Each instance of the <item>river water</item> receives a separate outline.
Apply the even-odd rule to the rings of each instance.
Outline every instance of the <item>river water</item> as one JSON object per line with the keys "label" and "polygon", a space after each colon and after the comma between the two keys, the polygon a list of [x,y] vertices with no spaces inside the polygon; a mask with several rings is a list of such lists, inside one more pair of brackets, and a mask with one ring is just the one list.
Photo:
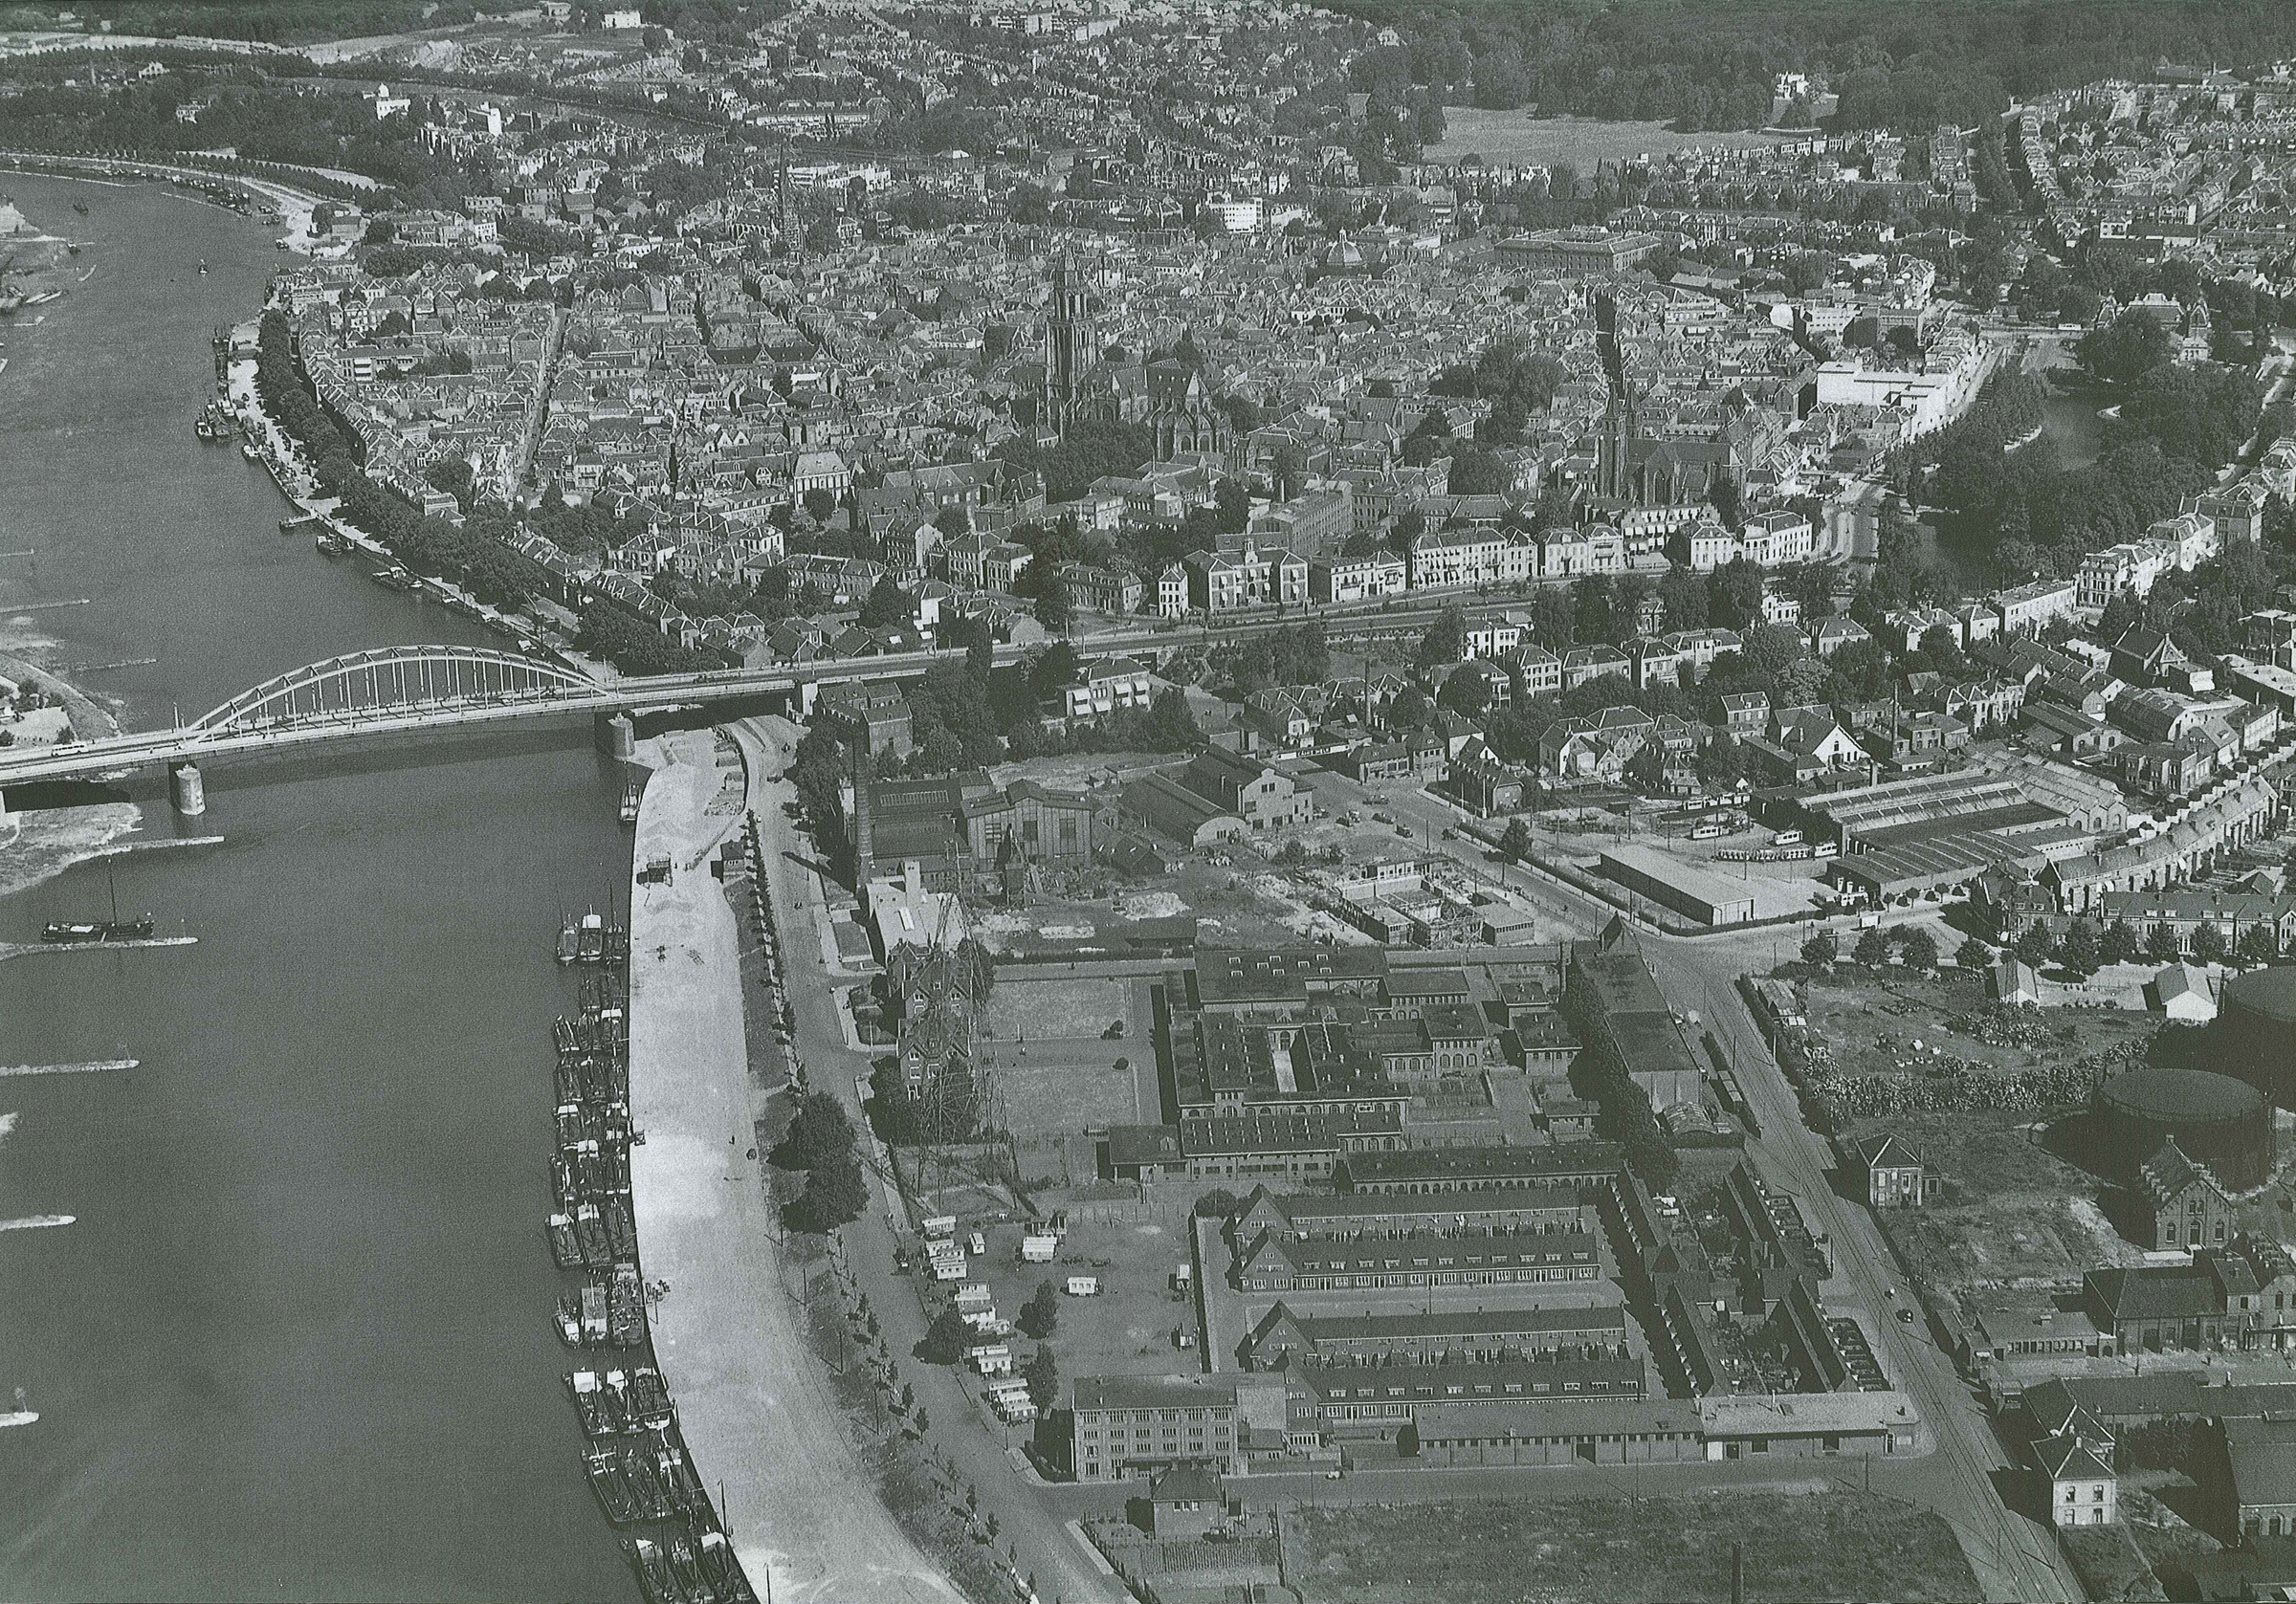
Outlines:
{"label": "river water", "polygon": [[[0,1231],[0,1411],[20,1386],[43,1419],[0,1434],[0,1598],[635,1598],[637,1590],[585,1485],[550,1310],[561,1286],[543,1237],[552,1096],[547,1022],[573,1000],[548,950],[561,913],[628,883],[617,773],[591,749],[586,726],[328,763],[210,770],[208,831],[228,844],[121,860],[120,905],[199,935],[194,948],[38,956],[0,964],[0,1066],[137,1057],[134,1070],[0,1079],[0,1220],[68,1213],[64,1227]],[[0,633],[55,664],[157,663],[86,675],[133,729],[194,714],[276,673],[359,647],[486,638],[439,606],[383,589],[276,529],[288,507],[257,466],[195,439],[189,423],[212,385],[210,328],[252,316],[280,257],[256,225],[166,192],[1,175],[33,223],[84,240],[93,276],[33,324],[0,324],[0,549],[37,548],[36,562],[0,561]],[[108,907],[106,871],[89,863],[0,902],[0,941],[35,940],[39,922]],[[162,800],[144,801],[146,836],[177,831]],[[90,606],[11,615],[11,605],[81,596]]]}

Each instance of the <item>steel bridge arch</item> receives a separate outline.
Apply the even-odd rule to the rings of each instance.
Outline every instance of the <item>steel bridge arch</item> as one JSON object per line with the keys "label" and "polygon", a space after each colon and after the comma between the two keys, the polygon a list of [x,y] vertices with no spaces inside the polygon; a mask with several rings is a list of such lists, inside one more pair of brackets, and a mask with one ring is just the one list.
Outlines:
{"label": "steel bridge arch", "polygon": [[600,690],[598,683],[575,670],[532,657],[481,648],[421,646],[372,649],[346,654],[273,677],[218,707],[187,727],[194,735],[214,736],[338,721],[364,715],[545,700]]}

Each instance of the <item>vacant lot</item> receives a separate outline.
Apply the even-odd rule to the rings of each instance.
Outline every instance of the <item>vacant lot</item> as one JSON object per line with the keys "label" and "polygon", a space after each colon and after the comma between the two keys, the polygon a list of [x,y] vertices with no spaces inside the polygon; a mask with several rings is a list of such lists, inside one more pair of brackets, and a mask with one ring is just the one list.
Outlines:
{"label": "vacant lot", "polygon": [[1147,1022],[1132,1018],[1135,1005],[1133,983],[1128,979],[1114,978],[1035,979],[1009,968],[1000,975],[991,995],[988,1013],[991,1029],[1001,1042],[1009,1043],[1048,1038],[1097,1038],[1115,1022],[1122,1022],[1126,1040],[1139,1037]]}
{"label": "vacant lot", "polygon": [[[1159,1110],[1153,1103],[1141,1110],[1137,1065],[1145,1049],[1136,1047],[1127,1058],[1120,1044],[1080,1043],[1033,1043],[1027,1057],[1018,1056],[1015,1048],[1001,1046],[995,1070],[997,1094],[1003,1109],[1003,1127],[1021,1138],[1063,1136],[1094,1126],[1156,1122]],[[1104,1046],[1117,1056],[1087,1062],[1084,1055]]]}
{"label": "vacant lot", "polygon": [[1981,1066],[2013,1072],[2092,1055],[2132,1040],[2149,1038],[2157,1024],[2148,1014],[2108,1008],[2005,1010],[1986,1000],[1982,980],[1957,975],[1928,979],[1895,965],[1875,972],[1845,964],[1832,976],[1806,979],[1799,986],[1811,1026],[1828,1043],[1843,1073],[1897,1072],[1943,1053]]}
{"label": "vacant lot", "polygon": [[1485,1503],[1301,1511],[1291,1529],[1291,1581],[1315,1604],[1512,1604],[1515,1601],[1601,1601],[1605,1604],[1729,1598],[1730,1544],[1744,1545],[1744,1570],[1762,1598],[1886,1597],[1899,1601],[1970,1599],[1980,1592],[1946,1525],[1933,1515],[1892,1502],[1852,1494],[1779,1495],[1748,1493],[1515,1504]]}
{"label": "vacant lot", "polygon": [[1446,139],[1425,150],[1429,160],[1450,162],[1469,154],[1481,155],[1487,163],[1530,165],[1569,165],[1590,179],[1598,163],[1606,159],[1626,160],[1645,153],[1661,154],[1692,145],[1733,148],[1779,143],[1778,137],[1752,132],[1676,133],[1662,121],[1610,121],[1574,118],[1536,119],[1519,111],[1495,111],[1466,107],[1446,107]]}
{"label": "vacant lot", "polygon": [[[1196,1331],[1192,1303],[1171,1288],[1172,1273],[1188,1261],[1185,1211],[1178,1205],[1155,1218],[1136,1221],[1077,1224],[1069,1231],[1052,1263],[1028,1263],[1018,1259],[1024,1228],[1018,1224],[986,1226],[987,1254],[972,1261],[969,1279],[989,1285],[999,1314],[1013,1321],[1042,1282],[1050,1281],[1058,1298],[1059,1321],[1049,1339],[1064,1375],[1191,1373],[1202,1369],[1196,1351],[1178,1348],[1176,1330]],[[1071,1276],[1093,1276],[1101,1289],[1095,1296],[1071,1297],[1064,1290]],[[1033,1351],[1026,1337],[1014,1337],[1015,1351]]]}

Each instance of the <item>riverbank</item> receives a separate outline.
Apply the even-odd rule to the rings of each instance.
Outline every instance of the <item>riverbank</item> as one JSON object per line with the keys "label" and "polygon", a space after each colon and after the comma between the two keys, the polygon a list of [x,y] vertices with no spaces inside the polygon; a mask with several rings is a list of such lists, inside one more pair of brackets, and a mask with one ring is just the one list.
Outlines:
{"label": "riverbank", "polygon": [[647,1276],[669,1286],[651,1313],[653,1346],[699,1474],[721,1490],[721,1514],[760,1594],[780,1599],[948,1604],[959,1596],[897,1527],[862,1465],[806,1337],[804,1306],[789,1287],[757,1132],[764,1099],[749,1086],[735,914],[705,859],[740,820],[740,770],[720,767],[718,739],[707,731],[666,736],[642,749],[656,765],[640,804],[634,866],[668,858],[673,868],[667,884],[631,883],[630,1090],[632,1124],[647,1139],[632,1151],[632,1197]]}

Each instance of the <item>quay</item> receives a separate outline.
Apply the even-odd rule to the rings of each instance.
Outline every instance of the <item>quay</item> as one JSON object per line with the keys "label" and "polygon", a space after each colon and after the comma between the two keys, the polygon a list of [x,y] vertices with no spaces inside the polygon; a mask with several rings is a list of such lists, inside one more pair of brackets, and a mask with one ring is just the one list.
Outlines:
{"label": "quay", "polygon": [[893,1520],[856,1452],[807,1336],[805,1301],[789,1287],[756,1129],[765,1099],[750,1088],[734,910],[701,862],[742,814],[710,809],[723,783],[710,731],[670,736],[645,749],[663,758],[642,794],[633,864],[667,858],[679,867],[665,884],[632,880],[629,978],[630,1121],[646,1139],[631,1150],[633,1204],[647,1278],[669,1286],[651,1315],[654,1351],[697,1469],[722,1490],[718,1512],[761,1597],[887,1604],[954,1604],[960,1596]]}

